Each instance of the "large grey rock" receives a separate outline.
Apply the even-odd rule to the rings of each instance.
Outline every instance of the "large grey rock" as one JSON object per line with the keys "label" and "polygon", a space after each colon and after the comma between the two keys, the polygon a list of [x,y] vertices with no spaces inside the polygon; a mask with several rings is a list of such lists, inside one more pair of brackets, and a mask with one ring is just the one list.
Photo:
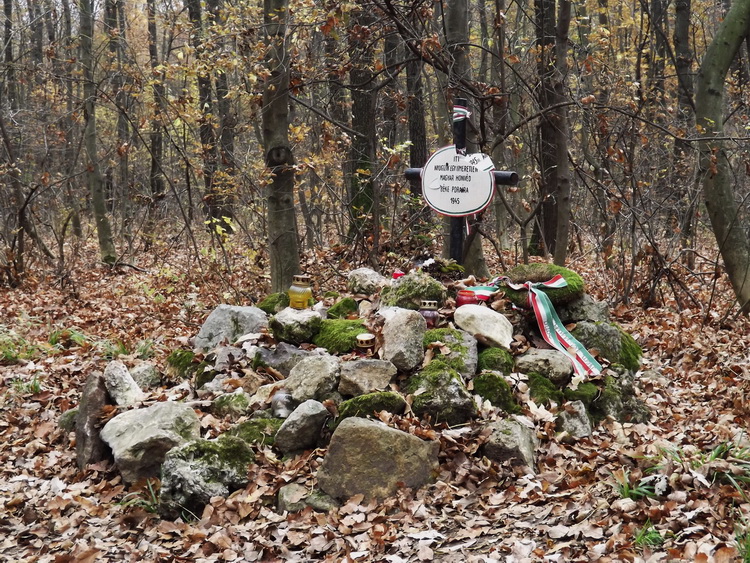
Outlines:
{"label": "large grey rock", "polygon": [[419,312],[405,309],[397,309],[387,317],[382,329],[383,349],[383,359],[390,361],[399,371],[412,371],[421,365],[424,358],[423,339],[427,328],[425,320]]}
{"label": "large grey rock", "polygon": [[587,414],[586,408],[582,401],[574,401],[564,405],[562,412],[557,416],[557,430],[565,434],[566,439],[572,439],[574,440],[586,437],[591,436],[592,432],[592,427],[591,422]]}
{"label": "large grey rock", "polygon": [[559,386],[564,386],[570,379],[573,373],[573,365],[570,359],[560,351],[552,349],[542,349],[532,348],[515,358],[515,368],[517,372],[526,373],[526,374],[534,372],[546,377]]}
{"label": "large grey rock", "polygon": [[125,365],[121,361],[115,360],[109,363],[105,369],[104,374],[104,382],[110,396],[116,405],[121,406],[128,406],[133,405],[144,400],[145,396]]}
{"label": "large grey rock", "polygon": [[458,372],[439,360],[434,360],[425,369],[411,377],[407,385],[407,392],[413,396],[412,407],[413,412],[419,416],[429,415],[433,424],[445,423],[450,426],[461,425],[477,415],[477,408],[471,393],[467,390]]}
{"label": "large grey rock", "polygon": [[510,350],[510,346],[513,339],[513,325],[504,315],[486,306],[469,304],[457,308],[454,314],[454,321],[460,328],[484,343]]}
{"label": "large grey rock", "polygon": [[312,399],[303,402],[288,416],[277,432],[275,438],[275,445],[284,453],[302,451],[316,446],[323,426],[330,414],[323,404]]}
{"label": "large grey rock", "polygon": [[488,458],[500,462],[508,460],[514,465],[524,465],[534,470],[534,453],[535,447],[533,431],[517,421],[505,419],[489,424],[491,432],[483,447],[483,453]]}
{"label": "large grey rock", "polygon": [[159,475],[159,470],[167,452],[172,448],[199,437],[200,425],[198,418],[192,408],[183,404],[168,401],[157,403],[148,408],[128,411],[113,417],[101,430],[101,438],[112,450],[117,465],[125,482],[134,483],[141,479]]}
{"label": "large grey rock", "polygon": [[87,378],[83,390],[76,420],[76,458],[79,469],[83,469],[89,464],[96,463],[105,459],[109,456],[109,448],[100,436],[99,425],[99,417],[104,406],[113,404],[104,383],[104,379],[102,373],[94,373]]}
{"label": "large grey rock", "polygon": [[439,443],[424,441],[415,436],[387,426],[381,422],[352,416],[341,422],[332,436],[328,450],[317,475],[319,487],[333,498],[343,500],[357,494],[362,494],[367,498],[382,499],[392,495],[401,487],[417,488],[434,480],[438,472],[438,461]]}
{"label": "large grey rock", "polygon": [[284,386],[296,402],[300,402],[310,399],[314,399],[321,402],[334,396],[337,387],[341,364],[341,359],[329,355],[306,357],[292,369],[289,376],[284,382]]}
{"label": "large grey rock", "polygon": [[240,337],[248,333],[257,333],[268,326],[267,314],[257,307],[237,306],[222,304],[217,307],[209,316],[201,328],[195,339],[195,348],[204,351],[210,350],[223,342],[232,344]]}
{"label": "large grey rock", "polygon": [[219,440],[211,441],[198,439],[172,449],[167,453],[161,471],[161,484],[159,504],[159,512],[163,517],[174,518],[184,513],[193,517],[200,518],[203,509],[213,496],[225,496],[247,484],[248,467],[254,460],[254,455],[249,445],[239,438],[232,436],[222,436]]}
{"label": "large grey rock", "polygon": [[144,362],[133,367],[130,371],[130,373],[135,381],[141,389],[150,389],[158,387],[161,383],[161,375],[157,367],[153,364],[146,362]]}
{"label": "large grey rock", "polygon": [[595,301],[589,294],[584,294],[583,296],[570,303],[558,306],[556,310],[561,321],[565,324],[582,321],[603,322],[609,320],[610,316],[609,308],[607,302]]}
{"label": "large grey rock", "polygon": [[338,391],[342,396],[357,396],[376,391],[387,389],[391,381],[397,374],[397,370],[391,361],[372,359],[361,359],[342,363]]}
{"label": "large grey rock", "polygon": [[309,309],[299,310],[288,307],[272,317],[269,324],[275,338],[280,341],[298,345],[307,342],[311,342],[313,337],[319,332],[321,326],[322,320],[321,316],[316,312]]}
{"label": "large grey rock", "polygon": [[375,293],[390,283],[390,280],[373,270],[368,268],[358,268],[350,272],[347,276],[347,288],[349,292],[357,294],[371,294]]}
{"label": "large grey rock", "polygon": [[285,342],[279,342],[273,349],[259,346],[246,346],[244,347],[249,358],[253,359],[253,362],[263,366],[268,366],[278,371],[284,376],[288,376],[292,368],[303,359],[310,356],[321,355],[316,351],[312,351],[304,350]]}

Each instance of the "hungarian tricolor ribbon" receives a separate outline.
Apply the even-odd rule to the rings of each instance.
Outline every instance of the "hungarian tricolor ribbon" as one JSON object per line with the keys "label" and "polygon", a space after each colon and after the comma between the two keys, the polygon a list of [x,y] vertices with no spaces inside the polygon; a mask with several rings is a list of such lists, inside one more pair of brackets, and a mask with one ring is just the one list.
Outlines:
{"label": "hungarian tricolor ribbon", "polygon": [[470,112],[467,107],[455,105],[453,108],[453,122],[462,121],[460,120],[466,119],[470,116]]}
{"label": "hungarian tricolor ribbon", "polygon": [[567,282],[561,275],[557,275],[545,282],[527,282],[520,284],[513,283],[508,277],[499,277],[491,280],[488,286],[478,286],[467,289],[475,293],[478,299],[488,300],[491,295],[498,290],[500,284],[504,283],[512,289],[517,290],[527,289],[529,293],[528,299],[537,321],[542,336],[547,343],[567,356],[572,362],[575,374],[582,377],[601,374],[602,367],[578,340],[574,338],[564,326],[556,312],[550,299],[543,290],[561,288],[567,286]]}

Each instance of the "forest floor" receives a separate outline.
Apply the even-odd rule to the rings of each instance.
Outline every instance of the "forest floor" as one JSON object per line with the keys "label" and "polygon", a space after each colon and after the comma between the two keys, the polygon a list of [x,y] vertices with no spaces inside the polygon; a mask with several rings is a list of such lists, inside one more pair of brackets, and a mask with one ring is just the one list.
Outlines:
{"label": "forest floor", "polygon": [[[84,380],[118,353],[125,362],[148,356],[163,368],[169,351],[187,346],[209,312],[220,302],[248,304],[261,296],[266,281],[253,266],[234,266],[231,275],[222,267],[165,259],[143,266],[147,271],[102,268],[88,255],[78,270],[63,279],[30,279],[19,289],[0,288],[0,561],[391,561],[750,561],[750,532],[745,530],[750,509],[745,482],[750,480],[750,440],[747,435],[750,382],[750,323],[730,313],[731,291],[711,273],[704,279],[681,277],[694,299],[690,308],[679,310],[667,285],[660,308],[618,304],[612,308],[614,318],[637,339],[645,354],[637,391],[653,413],[649,424],[623,424],[605,420],[590,438],[571,444],[559,441],[543,412],[524,412],[535,423],[540,441],[535,475],[475,456],[478,432],[472,425],[435,434],[422,426],[421,432],[441,439],[441,473],[436,484],[377,503],[355,498],[333,513],[278,514],[274,497],[280,487],[293,481],[312,487],[325,450],[313,450],[289,460],[279,460],[270,449],[258,450],[258,463],[250,469],[250,485],[226,499],[215,499],[198,519],[189,522],[160,520],[152,511],[155,499],[148,488],[127,488],[110,462],[77,470],[73,435],[58,427],[60,413],[77,406]],[[309,270],[325,289],[341,289],[345,280],[337,273],[353,268],[331,253],[310,258]],[[587,280],[589,292],[601,300],[618,294],[617,284],[596,266],[582,259],[570,263]],[[203,413],[202,425],[208,433],[228,423]],[[397,422],[402,428],[421,423],[407,417]]]}

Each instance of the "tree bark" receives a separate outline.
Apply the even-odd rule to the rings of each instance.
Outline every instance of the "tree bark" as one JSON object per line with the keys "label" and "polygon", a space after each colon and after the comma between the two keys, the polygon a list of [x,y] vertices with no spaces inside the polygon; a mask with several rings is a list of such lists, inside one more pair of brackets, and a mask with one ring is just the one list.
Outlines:
{"label": "tree bark", "polygon": [[264,26],[267,49],[266,62],[270,72],[265,82],[262,110],[264,152],[266,165],[271,171],[272,179],[267,188],[267,218],[272,292],[285,292],[291,284],[293,275],[300,271],[294,200],[294,160],[288,137],[289,115],[289,58],[285,43],[288,12],[288,0],[264,0]]}
{"label": "tree bark", "polygon": [[149,134],[150,152],[150,166],[149,181],[151,195],[148,206],[145,230],[145,245],[147,249],[151,247],[155,233],[159,202],[164,196],[165,190],[164,177],[162,172],[163,164],[163,128],[161,114],[161,109],[164,97],[163,73],[159,68],[160,63],[157,45],[158,40],[156,23],[155,0],[147,0],[148,30],[148,47],[152,78],[153,114],[151,120],[151,129]]}
{"label": "tree bark", "polygon": [[84,143],[87,159],[86,166],[93,211],[97,230],[101,261],[108,264],[115,264],[117,256],[106,206],[104,187],[104,180],[102,176],[97,152],[96,101],[96,85],[93,74],[94,57],[92,40],[94,27],[93,0],[79,0],[80,14],[80,49],[83,80],[85,130],[84,131]]}
{"label": "tree bark", "polygon": [[723,100],[726,75],[750,27],[750,0],[735,0],[708,48],[701,64],[696,83],[696,125],[702,139],[699,143],[699,173],[703,179],[703,192],[711,223],[727,273],[741,309],[745,313],[750,312],[750,244],[730,182],[728,156],[723,138],[724,108]]}
{"label": "tree bark", "polygon": [[566,80],[568,72],[567,56],[568,46],[568,36],[571,14],[571,0],[559,0],[556,35],[555,83],[554,87],[556,108],[554,112],[555,122],[556,168],[555,173],[557,186],[555,199],[556,207],[556,226],[553,257],[555,265],[564,266],[567,254],[571,215],[571,187],[570,170],[568,158],[568,146],[569,128],[567,107],[562,104],[567,98]]}

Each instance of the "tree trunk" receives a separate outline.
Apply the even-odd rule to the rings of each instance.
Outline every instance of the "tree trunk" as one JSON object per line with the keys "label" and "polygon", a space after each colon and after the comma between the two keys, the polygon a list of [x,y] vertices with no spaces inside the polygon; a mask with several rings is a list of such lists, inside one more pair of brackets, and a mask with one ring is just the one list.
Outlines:
{"label": "tree trunk", "polygon": [[93,75],[94,54],[92,41],[94,16],[93,11],[93,0],[79,0],[80,14],[80,48],[83,79],[84,107],[85,128],[84,133],[84,143],[87,159],[86,166],[93,211],[97,229],[100,254],[103,263],[115,264],[117,257],[109,219],[107,213],[104,189],[104,181],[101,173],[97,151],[96,106],[96,86]]}
{"label": "tree trunk", "polygon": [[750,28],[750,0],[735,0],[728,14],[721,24],[703,59],[696,81],[696,123],[702,139],[699,143],[699,172],[703,179],[703,192],[710,219],[728,275],[741,309],[745,313],[750,312],[750,245],[730,183],[729,166],[723,134],[724,111],[723,96],[727,72]]}
{"label": "tree trunk", "polygon": [[554,88],[555,66],[555,0],[535,0],[536,46],[539,51],[537,58],[537,73],[539,81],[537,88],[537,100],[540,110],[545,112],[540,120],[538,132],[538,158],[540,174],[539,185],[539,197],[543,202],[532,234],[531,253],[544,256],[555,251],[555,235],[557,228],[557,214],[555,197],[557,189],[557,176],[556,171],[558,155],[555,141],[556,137],[555,114],[549,109],[553,106],[556,94]]}
{"label": "tree trunk", "polygon": [[268,51],[266,57],[269,73],[265,83],[262,108],[263,138],[266,165],[271,169],[272,180],[267,189],[267,218],[272,292],[285,292],[291,284],[293,275],[300,271],[294,201],[294,161],[288,137],[289,117],[289,57],[285,46],[286,24],[288,13],[288,0],[264,0],[265,41]]}
{"label": "tree trunk", "polygon": [[555,173],[557,186],[555,199],[556,207],[556,228],[554,242],[554,264],[564,267],[567,254],[571,215],[571,189],[570,170],[568,158],[568,145],[569,129],[567,108],[561,104],[566,100],[566,80],[568,73],[567,55],[568,47],[568,33],[570,24],[571,10],[570,0],[559,0],[556,36],[556,56],[555,67],[556,75],[554,87],[556,108],[554,112],[555,124],[556,168]]}
{"label": "tree trunk", "polygon": [[351,14],[349,39],[352,64],[350,75],[352,103],[352,128],[358,133],[352,141],[350,159],[353,165],[349,186],[351,222],[348,236],[355,244],[361,244],[368,250],[368,239],[372,239],[374,231],[377,227],[374,222],[373,212],[376,204],[375,189],[373,178],[376,154],[376,93],[373,87],[374,78],[374,47],[370,28],[376,24],[375,14],[371,10],[357,7]]}
{"label": "tree trunk", "polygon": [[164,177],[162,172],[163,150],[163,129],[161,113],[164,95],[163,72],[159,69],[160,63],[157,45],[158,38],[157,33],[155,7],[155,0],[147,0],[148,26],[148,47],[152,78],[153,114],[151,120],[151,129],[149,134],[150,150],[150,169],[149,180],[151,196],[149,201],[144,236],[144,242],[147,250],[152,246],[155,233],[159,202],[164,196],[165,190]]}
{"label": "tree trunk", "polygon": [[[468,10],[468,0],[454,0],[448,4],[445,15],[446,43],[453,60],[452,71],[449,77],[449,85],[457,94],[460,81],[471,80],[471,67],[467,49],[469,41]],[[464,252],[462,263],[466,271],[479,277],[489,277],[489,272],[483,253],[481,236],[474,236],[467,242],[469,243]],[[471,126],[471,122],[467,118],[467,129],[466,152],[473,153],[478,151],[472,135],[475,128]],[[455,218],[451,222],[451,232],[459,228],[463,229],[463,218]]]}
{"label": "tree trunk", "polygon": [[[12,110],[18,110],[17,81],[15,77],[15,63],[13,55],[13,0],[3,0],[4,4],[4,42],[3,55],[6,68],[5,71],[6,78],[4,86],[5,88],[5,95]],[[0,88],[0,97],[2,94],[2,88]]]}

